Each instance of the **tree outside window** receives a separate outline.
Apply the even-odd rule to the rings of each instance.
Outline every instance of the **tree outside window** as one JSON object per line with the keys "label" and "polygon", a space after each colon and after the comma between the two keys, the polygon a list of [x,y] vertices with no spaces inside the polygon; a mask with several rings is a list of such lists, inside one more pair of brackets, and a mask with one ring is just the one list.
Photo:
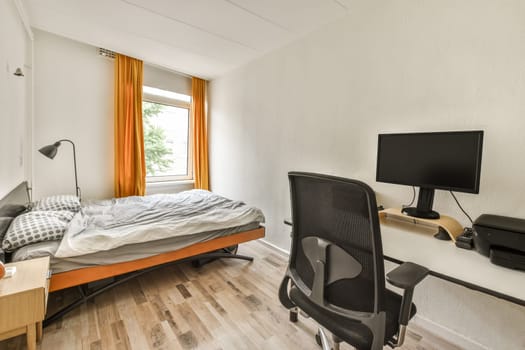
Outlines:
{"label": "tree outside window", "polygon": [[161,104],[143,101],[143,119],[144,137],[145,159],[147,176],[155,176],[157,173],[166,171],[172,166],[173,162],[172,156],[173,152],[169,146],[172,143],[167,138],[164,129],[154,124],[155,119],[158,119],[165,106]]}
{"label": "tree outside window", "polygon": [[185,95],[177,94],[164,90],[149,88],[144,87],[143,114],[143,123],[146,169],[146,182],[156,182],[186,180],[192,180],[191,146],[190,137],[191,133],[190,112],[190,97]]}

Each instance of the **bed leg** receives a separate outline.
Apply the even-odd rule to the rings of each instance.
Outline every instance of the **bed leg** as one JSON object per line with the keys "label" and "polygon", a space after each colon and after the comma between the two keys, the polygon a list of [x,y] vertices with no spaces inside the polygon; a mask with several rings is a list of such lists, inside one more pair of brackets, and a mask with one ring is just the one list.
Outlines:
{"label": "bed leg", "polygon": [[81,297],[81,298],[65,307],[49,317],[46,318],[43,322],[43,326],[44,328],[62,317],[66,314],[78,307],[87,301],[86,297]]}
{"label": "bed leg", "polygon": [[242,255],[237,254],[238,249],[238,245],[225,248],[215,251],[197,256],[192,259],[192,267],[199,268],[206,264],[221,258],[240,259],[240,260],[253,261],[253,257]]}
{"label": "bed leg", "polygon": [[65,307],[61,309],[54,314],[46,318],[43,322],[43,326],[44,328],[73,310],[104,292],[125,282],[126,282],[143,274],[161,267],[166,265],[158,265],[158,266],[134,272],[123,276],[123,278],[118,279],[104,286],[99,288],[92,292],[88,293],[89,292],[85,285],[81,285],[77,286],[80,296],[77,300]]}

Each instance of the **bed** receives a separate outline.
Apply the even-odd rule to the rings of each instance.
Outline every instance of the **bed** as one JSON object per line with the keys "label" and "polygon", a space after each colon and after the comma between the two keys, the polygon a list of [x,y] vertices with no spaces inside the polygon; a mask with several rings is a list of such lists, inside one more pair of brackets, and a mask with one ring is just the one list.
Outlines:
{"label": "bed", "polygon": [[[81,297],[77,301],[46,319],[45,326],[74,308],[106,290],[137,276],[169,263],[185,261],[202,261],[215,258],[231,258],[249,260],[253,258],[237,254],[237,244],[264,237],[264,217],[259,209],[199,189],[175,195],[159,195],[82,203],[82,209],[72,216],[65,234],[60,240],[49,240],[25,245],[13,251],[8,257],[14,261],[51,256],[50,292],[77,286]],[[27,182],[23,182],[0,201],[0,217],[2,208],[29,203]],[[112,277],[112,282],[89,293],[86,284]]]}

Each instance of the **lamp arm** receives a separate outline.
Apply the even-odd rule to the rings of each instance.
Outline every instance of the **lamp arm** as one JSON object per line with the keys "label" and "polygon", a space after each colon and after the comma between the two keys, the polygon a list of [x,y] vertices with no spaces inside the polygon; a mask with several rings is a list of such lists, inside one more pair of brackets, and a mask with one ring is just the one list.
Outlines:
{"label": "lamp arm", "polygon": [[62,139],[56,142],[60,143],[63,142],[67,142],[71,144],[73,148],[73,153],[74,167],[76,194],[78,198],[79,196],[79,200],[81,199],[81,195],[79,186],[78,185],[77,167],[76,158],[76,150],[74,142],[68,139]]}

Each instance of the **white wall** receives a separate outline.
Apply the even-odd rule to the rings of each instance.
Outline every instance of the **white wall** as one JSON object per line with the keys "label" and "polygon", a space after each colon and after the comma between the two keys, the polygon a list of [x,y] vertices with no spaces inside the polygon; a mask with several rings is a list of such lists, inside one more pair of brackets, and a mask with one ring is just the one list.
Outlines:
{"label": "white wall", "polygon": [[[261,207],[267,218],[267,240],[285,249],[289,247],[289,230],[281,221],[290,216],[287,172],[291,170],[313,171],[360,179],[370,184],[377,191],[379,204],[398,207],[410,201],[412,188],[375,182],[375,167],[378,133],[384,132],[483,129],[485,133],[480,195],[458,194],[460,201],[474,218],[485,212],[525,218],[523,174],[525,170],[525,57],[525,2],[518,0],[501,1],[495,0],[440,1],[432,0],[364,1],[355,1],[347,17],[307,36],[302,39],[211,82],[210,87],[210,130],[211,184],[214,191]],[[443,308],[454,314],[463,304],[454,294],[455,287],[443,282],[417,290],[422,305],[420,315],[446,326],[471,339],[482,339],[481,343],[490,348],[501,349],[502,342],[508,341],[506,348],[524,348],[523,322],[513,324],[512,320],[524,320],[524,307],[509,308],[503,301],[485,302],[485,298],[465,289],[465,296],[489,317],[497,319],[507,316],[508,322],[493,323],[466,317],[446,318]],[[466,226],[467,222],[447,192],[437,191],[434,205],[438,211],[455,217]],[[451,300],[446,306],[429,302],[436,294],[441,296],[435,300]]]}
{"label": "white wall", "polygon": [[113,196],[114,173],[113,152],[114,147],[113,124],[113,90],[114,72],[112,60],[99,56],[95,47],[77,42],[42,31],[35,31],[35,82],[34,145],[33,157],[34,161],[34,198],[55,194],[75,192],[72,147],[67,143],[62,143],[54,160],[50,160],[39,153],[37,149],[63,138],[71,139],[76,144],[79,186],[82,190],[83,198],[107,198]]}
{"label": "white wall", "polygon": [[[71,139],[76,145],[79,182],[84,199],[113,197],[114,191],[114,60],[99,56],[95,47],[42,31],[35,31],[35,106],[33,159],[34,157],[34,198],[61,193],[75,193],[72,149],[69,143],[63,143],[53,161],[38,153],[38,149],[63,138]],[[155,87],[186,94],[191,94],[191,78],[153,66],[144,64],[144,84]],[[175,192],[192,188],[192,184],[175,184],[171,183],[158,186],[147,186],[147,193]]]}
{"label": "white wall", "polygon": [[[28,132],[29,128],[30,112],[29,108],[31,98],[30,94],[31,86],[27,83],[31,78],[31,41],[25,30],[14,3],[12,0],[0,0],[0,165],[0,199],[21,182],[28,179],[30,159],[26,159],[26,151],[30,138]],[[14,76],[13,74],[18,66],[24,71],[25,77]]]}

